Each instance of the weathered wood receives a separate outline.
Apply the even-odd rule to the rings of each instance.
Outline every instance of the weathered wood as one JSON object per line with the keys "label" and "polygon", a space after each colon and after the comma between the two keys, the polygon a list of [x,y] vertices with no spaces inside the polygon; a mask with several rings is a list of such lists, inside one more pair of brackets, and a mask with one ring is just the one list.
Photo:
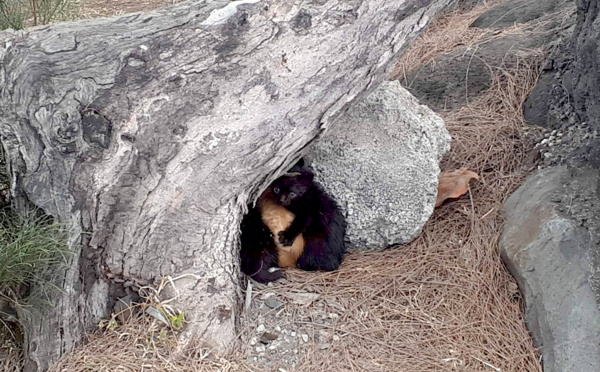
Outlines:
{"label": "weathered wood", "polygon": [[224,348],[234,340],[239,291],[237,248],[240,217],[247,202],[299,157],[302,152],[354,98],[375,88],[388,74],[399,53],[437,11],[448,5],[452,0],[372,0],[334,1],[244,0],[232,2],[219,0],[188,2],[156,12],[41,27],[24,32],[0,32],[0,135],[7,154],[14,191],[73,228],[73,246],[77,252],[64,276],[64,293],[47,319],[28,320],[28,370],[44,370],[81,338],[82,331],[110,313],[113,297],[125,288],[153,284],[168,275],[194,274],[177,281],[177,305],[184,310],[191,322],[182,336],[182,345],[193,338],[202,338]]}

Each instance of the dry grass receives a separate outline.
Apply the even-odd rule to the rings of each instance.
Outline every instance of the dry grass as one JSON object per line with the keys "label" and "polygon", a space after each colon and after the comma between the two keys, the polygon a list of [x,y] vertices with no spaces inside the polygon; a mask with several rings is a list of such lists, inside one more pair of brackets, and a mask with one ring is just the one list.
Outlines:
{"label": "dry grass", "polygon": [[[242,362],[237,363],[216,356],[210,349],[198,342],[188,345],[184,351],[179,348],[176,329],[181,329],[184,317],[180,310],[169,305],[172,299],[164,299],[161,294],[166,287],[174,286],[177,278],[165,277],[156,288],[150,286],[141,288],[139,292],[143,299],[142,303],[123,303],[120,311],[112,315],[111,319],[102,321],[97,332],[88,335],[86,342],[71,353],[64,356],[48,372],[89,372],[132,371],[199,372],[224,371],[250,371],[249,367]],[[232,360],[242,360],[242,358],[232,354]]]}
{"label": "dry grass", "polygon": [[191,348],[183,353],[177,351],[177,339],[175,333],[151,317],[138,315],[131,318],[126,323],[114,329],[101,331],[90,335],[84,346],[78,348],[72,353],[67,355],[51,368],[49,372],[125,372],[156,371],[175,372],[250,371],[249,367],[241,362],[237,363],[216,357],[207,349],[200,346]]}
{"label": "dry grass", "polygon": [[[350,255],[341,270],[334,274],[313,274],[296,271],[289,274],[291,284],[275,289],[281,293],[308,288],[342,307],[344,311],[334,327],[327,329],[343,337],[324,353],[316,347],[299,371],[480,371],[533,372],[542,370],[538,355],[523,321],[522,304],[517,286],[499,257],[498,244],[502,223],[499,211],[503,202],[522,181],[528,172],[520,167],[527,149],[531,147],[522,134],[524,124],[520,107],[537,76],[535,67],[524,61],[515,71],[498,71],[491,91],[469,107],[445,115],[446,123],[454,139],[452,151],[444,161],[443,169],[451,169],[466,166],[478,172],[483,179],[473,185],[469,196],[440,207],[425,227],[422,235],[411,244],[383,252],[357,253]],[[338,313],[337,307],[329,310]]]}
{"label": "dry grass", "polygon": [[476,7],[466,12],[462,12],[457,10],[434,21],[427,32],[419,38],[417,44],[406,52],[392,73],[392,80],[401,79],[405,81],[408,74],[412,71],[428,64],[441,54],[449,53],[458,48],[468,47],[472,47],[489,39],[493,35],[501,32],[491,29],[469,28],[469,25],[485,11],[501,2],[501,0],[494,0],[484,5]]}
{"label": "dry grass", "polygon": [[406,87],[413,83],[407,78],[413,75],[414,71],[421,70],[430,65],[435,63],[435,58],[443,54],[451,53],[459,49],[474,55],[479,45],[483,44],[492,40],[515,34],[524,35],[547,31],[543,28],[550,23],[558,21],[565,24],[575,11],[575,7],[569,6],[555,13],[547,15],[531,24],[518,24],[503,29],[485,28],[470,28],[469,25],[479,17],[482,13],[505,0],[494,0],[465,12],[457,10],[434,21],[428,31],[420,37],[417,45],[406,52],[393,71],[391,80],[400,80]]}
{"label": "dry grass", "polygon": [[4,325],[0,323],[0,372],[18,372],[22,370],[22,352],[13,339],[13,335],[8,334],[9,328],[4,327]]}

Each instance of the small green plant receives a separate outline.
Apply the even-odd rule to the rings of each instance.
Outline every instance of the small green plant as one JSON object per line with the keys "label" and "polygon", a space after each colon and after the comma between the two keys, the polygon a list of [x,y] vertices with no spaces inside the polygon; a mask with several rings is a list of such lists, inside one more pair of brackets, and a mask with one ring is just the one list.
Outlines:
{"label": "small green plant", "polygon": [[9,28],[18,29],[23,29],[25,26],[25,22],[27,19],[29,14],[29,10],[27,5],[24,1],[16,0],[0,0],[0,30]]}
{"label": "small green plant", "polygon": [[80,4],[78,1],[70,0],[30,0],[31,7],[34,18],[34,25],[41,24],[47,24],[56,21],[66,21],[75,19],[79,17],[80,9]]}
{"label": "small green plant", "polygon": [[78,18],[80,13],[80,4],[78,0],[0,0],[0,30],[9,28],[20,29],[30,26],[42,25],[57,21],[66,21]]}
{"label": "small green plant", "polygon": [[103,330],[112,331],[116,330],[119,326],[119,324],[115,318],[111,316],[111,319],[104,319],[99,322],[98,327],[99,328]]}
{"label": "small green plant", "polygon": [[183,326],[185,318],[184,312],[183,311],[176,315],[171,315],[170,318],[171,327],[175,330],[180,330]]}
{"label": "small green plant", "polygon": [[67,232],[63,225],[52,222],[51,218],[45,216],[41,217],[33,212],[23,216],[18,216],[7,207],[0,211],[0,302],[5,304],[4,308],[27,311],[30,309],[43,310],[45,305],[52,305],[51,300],[59,289],[55,279],[60,270],[68,260],[70,251],[67,241]]}

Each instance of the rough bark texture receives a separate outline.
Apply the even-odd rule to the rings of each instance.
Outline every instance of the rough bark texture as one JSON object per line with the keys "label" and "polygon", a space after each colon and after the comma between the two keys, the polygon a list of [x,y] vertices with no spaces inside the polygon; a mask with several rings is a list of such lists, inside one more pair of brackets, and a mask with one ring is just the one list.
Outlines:
{"label": "rough bark texture", "polygon": [[203,338],[223,347],[233,342],[238,288],[237,251],[239,223],[245,204],[297,158],[300,154],[354,98],[377,87],[386,76],[401,50],[449,0],[416,0],[396,1],[372,0],[295,2],[246,0],[232,2],[219,0],[189,2],[151,13],[42,27],[22,32],[0,33],[0,132],[13,180],[13,190],[73,228],[74,255],[63,280],[64,293],[46,319],[30,320],[27,342],[28,370],[44,370],[81,338],[82,331],[110,312],[112,299],[126,288],[155,283],[163,277],[191,274],[177,281],[177,305],[185,310],[190,323],[183,335],[183,345],[193,338]]}

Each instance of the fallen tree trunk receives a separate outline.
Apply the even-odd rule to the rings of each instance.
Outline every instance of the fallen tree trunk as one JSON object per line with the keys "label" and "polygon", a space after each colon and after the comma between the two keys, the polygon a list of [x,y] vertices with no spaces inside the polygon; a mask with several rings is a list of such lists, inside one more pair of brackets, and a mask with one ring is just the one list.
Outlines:
{"label": "fallen tree trunk", "polygon": [[26,320],[28,370],[45,370],[80,339],[83,331],[110,313],[115,297],[129,288],[155,284],[164,277],[190,274],[177,281],[177,306],[185,310],[189,321],[181,344],[199,338],[224,348],[234,340],[239,288],[237,257],[239,223],[246,204],[288,167],[353,99],[374,89],[388,74],[400,52],[437,11],[447,6],[452,0],[415,0],[397,1],[371,0],[312,2],[242,0],[188,2],[156,12],[42,27],[22,32],[0,33],[0,134],[7,156],[14,192],[72,227],[72,245],[75,253],[63,275],[63,292],[47,318]]}

